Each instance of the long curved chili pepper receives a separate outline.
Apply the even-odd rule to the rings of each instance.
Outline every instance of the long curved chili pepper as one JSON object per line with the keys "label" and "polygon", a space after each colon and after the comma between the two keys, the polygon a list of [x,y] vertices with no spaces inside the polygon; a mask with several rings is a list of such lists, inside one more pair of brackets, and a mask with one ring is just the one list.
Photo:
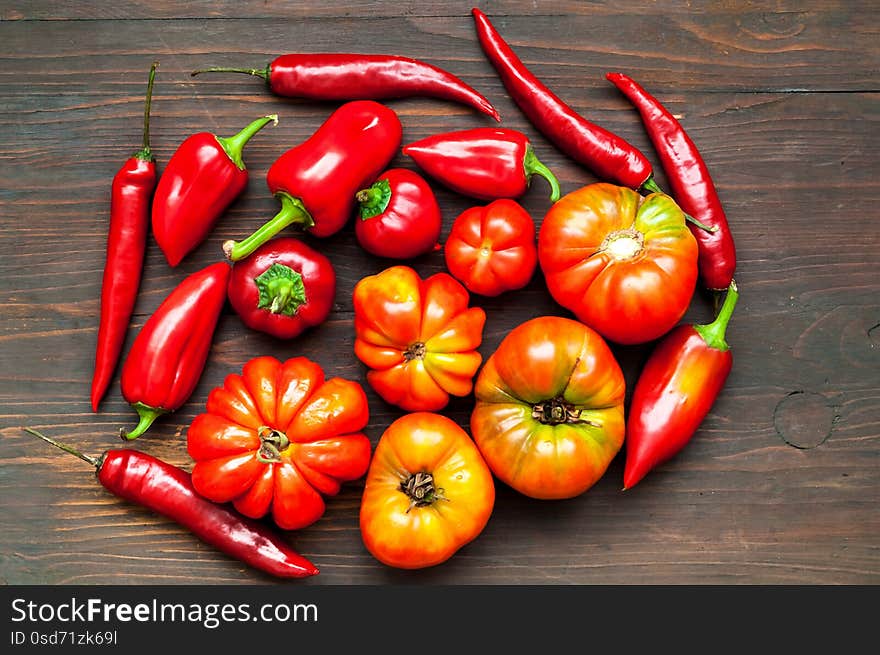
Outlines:
{"label": "long curved chili pepper", "polygon": [[151,152],[149,126],[152,91],[158,62],[154,62],[150,70],[144,108],[143,140],[142,149],[127,159],[112,180],[110,215],[106,260],[102,281],[101,306],[94,368],[91,386],[91,408],[95,413],[109,385],[117,365],[138,293],[150,220],[150,203],[157,181],[155,158]]}
{"label": "long curved chili pepper", "polygon": [[189,275],[170,293],[142,327],[130,349],[123,367],[121,379],[122,394],[139,415],[139,424],[130,432],[120,431],[124,439],[132,440],[144,433],[158,416],[174,411],[183,405],[195,389],[205,365],[218,319],[226,300],[230,266],[224,262],[218,262]]}
{"label": "long curved chili pepper", "polygon": [[626,458],[624,474],[624,489],[632,488],[650,471],[671,458],[686,446],[711,408],[727,379],[732,367],[732,354],[725,338],[725,332],[738,298],[737,284],[732,280],[724,302],[716,319],[708,325],[681,325],[663,337],[649,357],[636,383],[626,424]]}
{"label": "long curved chili pepper", "polygon": [[456,76],[438,67],[419,60],[395,55],[338,53],[315,53],[311,54],[287,54],[277,57],[263,69],[213,67],[192,72],[193,76],[207,72],[222,72],[243,73],[263,78],[272,92],[279,96],[317,100],[343,101],[350,100],[377,100],[413,96],[425,96],[449,100],[470,106],[498,121],[502,120],[497,111],[487,99]]}
{"label": "long curved chili pepper", "polygon": [[480,45],[499,75],[509,94],[534,126],[561,150],[577,162],[589,168],[605,180],[612,181],[636,190],[660,191],[652,177],[652,166],[645,155],[622,138],[585,119],[557,96],[528,69],[500,35],[483,12],[473,7],[472,12]]}
{"label": "long curved chili pepper", "polygon": [[627,75],[615,72],[606,74],[606,78],[626,96],[639,112],[648,134],[660,158],[675,199],[683,210],[704,224],[716,229],[709,231],[689,226],[699,245],[699,269],[702,282],[708,289],[718,291],[726,289],[730,284],[736,269],[736,255],[734,241],[720,200],[708,169],[696,146],[675,117],[654,97]]}
{"label": "long curved chili pepper", "polygon": [[192,484],[190,474],[183,470],[145,453],[132,449],[119,449],[107,450],[97,458],[88,456],[31,428],[24,428],[25,431],[93,465],[96,469],[96,477],[105,488],[118,497],[149,509],[178,523],[202,540],[228,555],[253,567],[280,578],[302,578],[318,574],[319,570],[308,560],[297,553],[277,534],[261,523],[245,518],[226,506],[214,503],[198,495]]}

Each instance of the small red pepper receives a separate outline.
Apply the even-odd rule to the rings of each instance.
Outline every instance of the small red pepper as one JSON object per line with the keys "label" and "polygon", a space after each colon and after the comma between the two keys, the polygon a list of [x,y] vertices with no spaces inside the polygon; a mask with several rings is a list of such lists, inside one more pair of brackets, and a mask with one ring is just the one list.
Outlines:
{"label": "small red pepper", "polygon": [[358,243],[367,251],[377,256],[395,259],[409,259],[440,248],[438,241],[442,226],[441,211],[435,195],[427,181],[416,172],[401,167],[384,171],[373,185],[358,192],[355,197],[359,204],[359,219],[355,223],[355,233]]}
{"label": "small red pepper", "polygon": [[699,245],[699,270],[703,284],[710,290],[721,291],[727,288],[732,281],[736,266],[735,244],[720,200],[708,169],[696,146],[675,117],[655,98],[629,77],[621,73],[609,73],[605,76],[630,100],[639,112],[651,140],[660,158],[676,200],[683,210],[705,225],[715,228],[713,232],[697,228],[693,223],[689,226]]}
{"label": "small red pepper", "polygon": [[268,188],[282,204],[279,213],[248,237],[238,242],[226,241],[222,248],[230,260],[237,261],[247,256],[287,226],[295,224],[317,237],[327,237],[339,231],[353,215],[358,191],[371,184],[384,169],[397,152],[402,138],[402,126],[395,112],[382,104],[368,100],[349,102],[336,109],[309,139],[285,152],[273,163],[267,174]]}
{"label": "small red pepper", "polygon": [[310,327],[319,325],[326,319],[333,305],[336,286],[336,275],[329,259],[297,238],[277,238],[267,242],[253,253],[233,266],[228,288],[228,296],[231,305],[246,326],[282,339],[294,338]]}
{"label": "small red pepper", "polygon": [[112,180],[110,214],[106,261],[102,281],[101,306],[94,369],[91,387],[91,408],[96,412],[116,369],[138,293],[142,273],[146,242],[150,223],[150,202],[156,186],[156,163],[150,147],[149,122],[152,92],[158,62],[154,62],[150,71],[144,109],[143,140],[142,149],[126,160]]}
{"label": "small red pepper", "polygon": [[128,354],[123,367],[121,383],[123,396],[137,412],[140,420],[136,428],[129,432],[120,431],[123,438],[132,440],[144,433],[158,416],[174,411],[181,407],[193,392],[205,365],[218,319],[225,302],[230,266],[224,262],[218,262],[188,276],[169,294],[140,330]]}
{"label": "small red pepper", "polygon": [[632,488],[651,470],[670,459],[686,446],[711,408],[727,379],[732,367],[732,354],[725,339],[725,332],[738,298],[736,282],[732,280],[727,295],[716,319],[708,325],[681,325],[664,336],[649,357],[636,383],[626,424],[626,458],[624,476],[624,489]]}
{"label": "small red pepper", "polygon": [[265,69],[251,69],[216,67],[192,72],[193,76],[206,72],[222,72],[243,73],[263,78],[272,92],[280,96],[318,100],[342,101],[364,99],[378,100],[414,96],[426,96],[449,100],[470,106],[498,121],[501,117],[488,100],[456,76],[438,67],[419,60],[395,55],[335,53],[283,54],[268,64]]}
{"label": "small red pepper", "polygon": [[503,198],[513,199],[521,196],[528,190],[533,174],[537,173],[546,179],[551,187],[551,202],[557,201],[560,196],[559,184],[554,174],[535,155],[528,137],[520,131],[500,128],[475,128],[466,130],[437,134],[404,146],[403,153],[413,158],[416,163],[433,178],[460,194],[483,200],[493,200]]}
{"label": "small red pepper", "polygon": [[499,75],[507,91],[532,124],[549,140],[574,160],[592,170],[605,181],[611,181],[635,190],[660,191],[653,179],[651,163],[643,153],[620,137],[585,119],[559,98],[526,67],[500,35],[483,12],[475,7],[472,12],[480,45]]}
{"label": "small red pepper", "polygon": [[176,267],[187,254],[204,241],[222,214],[247,186],[249,174],[242,157],[242,150],[251,137],[271,121],[277,123],[277,115],[268,115],[254,121],[233,137],[223,138],[208,132],[202,132],[192,135],[183,141],[172,156],[159,181],[154,198],[152,212],[152,228],[154,236],[170,266]]}
{"label": "small red pepper", "polygon": [[24,429],[30,433],[94,466],[98,480],[106,489],[118,497],[151,510],[174,521],[205,542],[226,554],[255,568],[280,578],[302,578],[318,574],[318,569],[309,561],[291,549],[283,538],[263,524],[244,517],[225,506],[207,500],[196,492],[189,473],[152,456],[133,449],[117,449],[105,451],[100,457],[90,457],[69,446],[29,428]]}

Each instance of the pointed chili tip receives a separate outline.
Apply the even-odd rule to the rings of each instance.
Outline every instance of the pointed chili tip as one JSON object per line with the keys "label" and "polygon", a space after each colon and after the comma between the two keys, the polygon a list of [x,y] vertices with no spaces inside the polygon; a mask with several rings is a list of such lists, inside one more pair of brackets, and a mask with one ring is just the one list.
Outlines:
{"label": "pointed chili tip", "polygon": [[438,242],[433,246],[432,251],[435,252],[441,250],[442,250],[443,245],[439,242]]}

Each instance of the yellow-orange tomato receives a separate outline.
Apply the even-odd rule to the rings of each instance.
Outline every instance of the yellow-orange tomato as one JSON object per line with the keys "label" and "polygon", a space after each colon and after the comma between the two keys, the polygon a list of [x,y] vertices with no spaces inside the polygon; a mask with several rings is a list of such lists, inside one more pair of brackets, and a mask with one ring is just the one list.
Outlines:
{"label": "yellow-orange tomato", "polygon": [[538,240],[539,261],[550,293],[559,304],[572,311],[579,320],[593,328],[609,340],[623,344],[643,343],[658,338],[670,330],[685,314],[694,291],[697,278],[698,244],[686,225],[684,215],[673,199],[663,193],[654,193],[644,198],[633,190],[606,183],[595,183],[569,193],[552,206],[542,222]]}
{"label": "yellow-orange tomato", "polygon": [[409,569],[428,567],[444,562],[482,532],[493,510],[495,491],[491,473],[475,445],[465,431],[452,420],[434,413],[418,412],[405,415],[393,422],[379,439],[366,479],[360,510],[360,527],[364,544],[374,557],[388,566]]}
{"label": "yellow-orange tomato", "polygon": [[622,445],[625,431],[624,416],[625,381],[621,370],[606,342],[596,331],[574,320],[547,316],[529,320],[512,330],[486,362],[477,379],[475,387],[476,402],[471,418],[471,432],[489,467],[499,479],[525,495],[540,499],[570,498],[583,493],[599,480]]}

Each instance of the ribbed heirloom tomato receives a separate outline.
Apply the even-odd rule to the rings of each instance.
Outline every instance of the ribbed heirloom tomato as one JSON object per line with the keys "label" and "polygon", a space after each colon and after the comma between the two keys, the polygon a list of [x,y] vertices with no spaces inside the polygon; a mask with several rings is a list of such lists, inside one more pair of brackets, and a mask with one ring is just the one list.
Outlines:
{"label": "ribbed heirloom tomato", "polygon": [[358,382],[337,378],[326,379],[320,365],[304,357],[295,357],[282,363],[273,357],[264,356],[251,359],[241,373],[227,376],[223,385],[210,391],[205,412],[197,416],[189,427],[187,438],[188,452],[195,461],[191,481],[199,494],[215,502],[232,502],[238,511],[251,518],[261,518],[270,512],[276,524],[283,529],[298,529],[311,524],[323,515],[325,508],[323,497],[338,494],[342,482],[361,478],[369,466],[371,443],[361,431],[367,424],[369,416],[366,396]]}
{"label": "ribbed heirloom tomato", "polygon": [[566,195],[553,205],[544,218],[538,237],[539,262],[551,295],[559,304],[573,312],[579,320],[595,329],[606,338],[622,344],[642,343],[658,338],[670,330],[685,314],[696,286],[698,245],[686,224],[683,212],[669,196],[657,192],[644,197],[631,189],[606,183],[597,183],[586,186]]}
{"label": "ribbed heirloom tomato", "polygon": [[483,358],[478,351],[486,318],[484,310],[478,307],[468,307],[469,295],[466,289],[450,275],[441,272],[422,280],[412,268],[405,266],[393,266],[377,274],[363,278],[356,286],[353,295],[355,315],[355,355],[370,369],[366,376],[369,384],[386,401],[409,411],[436,411],[448,405],[450,395],[467,396],[473,388],[473,378]]}
{"label": "ribbed heirloom tomato", "polygon": [[452,420],[434,413],[417,412],[407,414],[393,422],[379,440],[366,480],[360,510],[360,527],[364,544],[374,557],[389,566],[412,569],[437,565],[449,559],[463,546],[476,538],[482,532],[493,510],[495,491],[491,473],[468,434]]}
{"label": "ribbed heirloom tomato", "polygon": [[489,358],[478,376],[475,386],[476,403],[471,418],[471,433],[489,467],[498,478],[521,493],[539,499],[558,499],[574,497],[584,492],[598,481],[622,446],[625,431],[624,416],[625,379],[608,345],[597,332],[579,322],[565,318],[548,316],[531,319],[513,329]]}

